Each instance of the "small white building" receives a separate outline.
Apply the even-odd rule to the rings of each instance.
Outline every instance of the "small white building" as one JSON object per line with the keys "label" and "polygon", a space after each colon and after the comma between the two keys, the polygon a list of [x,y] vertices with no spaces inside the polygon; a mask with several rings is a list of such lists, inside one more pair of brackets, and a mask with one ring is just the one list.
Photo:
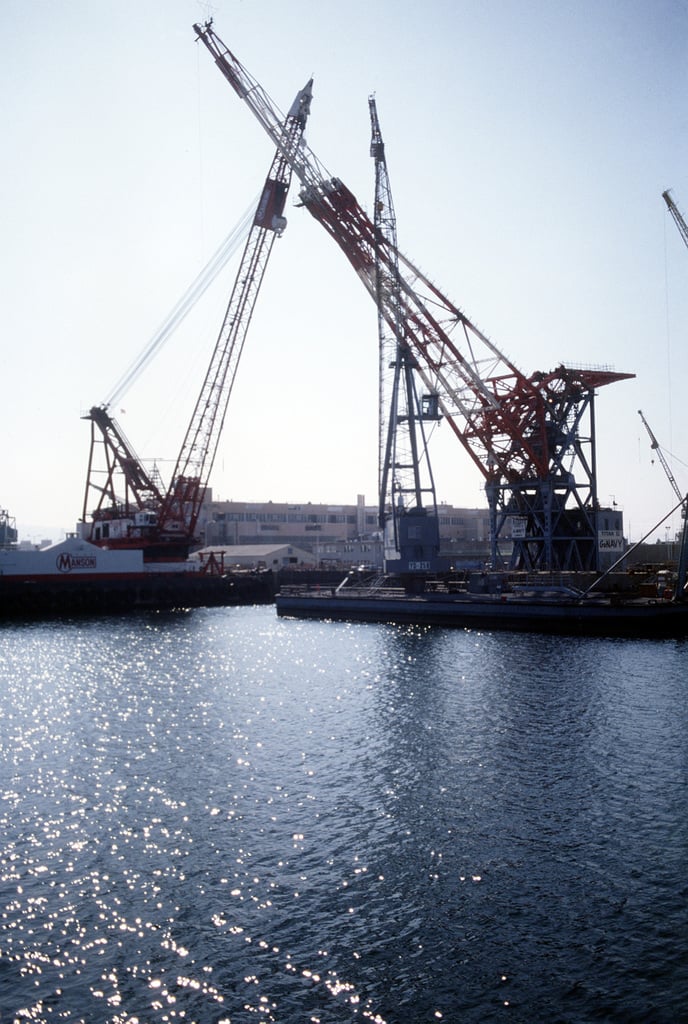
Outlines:
{"label": "small white building", "polygon": [[276,570],[298,566],[314,567],[317,563],[313,553],[288,544],[256,544],[252,545],[210,545],[194,553],[194,557],[198,557],[203,561],[212,556],[228,570],[234,567],[258,569]]}

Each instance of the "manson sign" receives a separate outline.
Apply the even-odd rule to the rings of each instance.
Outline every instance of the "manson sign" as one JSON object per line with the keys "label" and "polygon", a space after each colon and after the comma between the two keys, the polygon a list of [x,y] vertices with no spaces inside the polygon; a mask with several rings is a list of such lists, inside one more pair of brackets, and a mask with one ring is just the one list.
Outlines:
{"label": "manson sign", "polygon": [[95,569],[97,564],[96,556],[92,555],[75,555],[68,552],[64,552],[57,556],[56,563],[57,569],[64,574],[74,570],[91,569]]}

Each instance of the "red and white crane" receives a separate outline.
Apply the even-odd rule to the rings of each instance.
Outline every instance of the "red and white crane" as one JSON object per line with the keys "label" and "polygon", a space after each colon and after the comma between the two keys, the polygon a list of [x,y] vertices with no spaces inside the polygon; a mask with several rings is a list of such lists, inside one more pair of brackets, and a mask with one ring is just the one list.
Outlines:
{"label": "red and white crane", "polygon": [[[376,304],[393,337],[403,324],[404,336],[429,395],[436,396],[437,408],[483,475],[490,509],[494,564],[499,561],[499,536],[513,540],[513,564],[525,568],[597,568],[597,511],[593,400],[596,388],[631,376],[603,368],[590,370],[560,366],[550,372],[525,375],[389,240],[384,238],[341,179],[332,177],[305,143],[288,159],[301,183],[300,200],[343,251]],[[213,31],[211,22],[193,29],[212,55],[221,73],[249,108],[280,151],[287,155],[281,119],[265,91]],[[398,284],[394,289],[378,289],[380,272]],[[571,465],[576,462],[583,479],[576,479]],[[590,417],[590,428],[582,428],[584,413]]]}
{"label": "red and white crane", "polygon": [[[212,470],[241,354],[264,274],[275,241],[285,229],[284,209],[292,175],[292,164],[301,145],[312,96],[312,79],[298,94],[286,117],[281,117],[281,144],[273,159],[250,229],[224,320],[167,490],[154,474],[148,474],[106,407],[91,408],[92,438],[83,515],[83,532],[86,538],[101,546],[143,548],[147,560],[177,559],[186,556],[195,541],[197,523]],[[94,452],[99,445],[103,448],[102,467],[97,467]]]}

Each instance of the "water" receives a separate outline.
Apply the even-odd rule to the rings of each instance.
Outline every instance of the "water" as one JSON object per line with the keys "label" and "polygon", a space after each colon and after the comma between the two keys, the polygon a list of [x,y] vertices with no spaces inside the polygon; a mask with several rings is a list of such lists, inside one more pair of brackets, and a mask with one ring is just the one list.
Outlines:
{"label": "water", "polygon": [[669,1024],[688,1019],[688,643],[618,641],[278,620],[272,607],[198,610],[184,614],[0,627],[0,1020],[226,1024],[312,1022],[575,1024],[599,1021]]}

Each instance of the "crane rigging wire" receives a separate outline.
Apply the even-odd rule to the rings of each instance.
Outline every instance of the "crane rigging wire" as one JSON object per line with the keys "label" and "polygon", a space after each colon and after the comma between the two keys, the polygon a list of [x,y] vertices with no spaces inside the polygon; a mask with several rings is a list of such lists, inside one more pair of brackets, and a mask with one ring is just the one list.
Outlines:
{"label": "crane rigging wire", "polygon": [[103,405],[105,409],[118,402],[139,376],[154,356],[174,332],[235,253],[248,234],[259,197],[257,195],[243,215],[162,323],[140,355],[120,378],[111,391]]}

